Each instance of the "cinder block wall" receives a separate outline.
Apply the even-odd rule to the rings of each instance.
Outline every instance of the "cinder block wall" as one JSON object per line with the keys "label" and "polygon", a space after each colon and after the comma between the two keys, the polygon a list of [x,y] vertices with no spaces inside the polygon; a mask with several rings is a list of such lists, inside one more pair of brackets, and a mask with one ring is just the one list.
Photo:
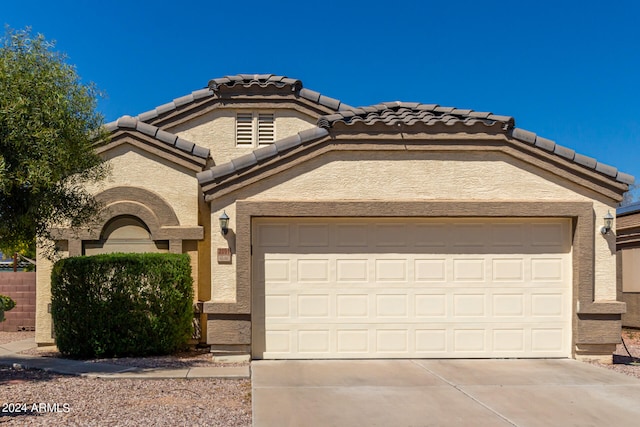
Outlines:
{"label": "cinder block wall", "polygon": [[6,320],[0,323],[0,331],[35,330],[36,279],[36,272],[0,272],[0,294],[11,297],[16,303],[16,307],[12,310],[4,313]]}

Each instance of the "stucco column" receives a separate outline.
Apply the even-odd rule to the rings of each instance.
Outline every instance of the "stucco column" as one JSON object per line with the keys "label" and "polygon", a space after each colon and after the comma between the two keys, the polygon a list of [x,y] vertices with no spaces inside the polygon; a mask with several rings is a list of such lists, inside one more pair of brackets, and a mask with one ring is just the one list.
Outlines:
{"label": "stucco column", "polygon": [[182,246],[183,242],[181,239],[170,239],[169,242],[169,252],[172,253],[176,254],[180,254],[184,251],[183,250]]}
{"label": "stucco column", "polygon": [[82,254],[82,240],[76,239],[69,239],[68,242],[68,249],[69,255],[70,257],[77,256],[81,256]]}

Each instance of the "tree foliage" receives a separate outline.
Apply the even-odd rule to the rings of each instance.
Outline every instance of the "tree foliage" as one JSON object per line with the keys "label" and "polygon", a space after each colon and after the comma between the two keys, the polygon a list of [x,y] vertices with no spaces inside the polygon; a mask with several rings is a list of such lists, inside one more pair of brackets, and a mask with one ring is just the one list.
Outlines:
{"label": "tree foliage", "polygon": [[11,310],[15,307],[16,304],[14,300],[7,296],[3,295],[0,294],[0,322],[3,322],[5,320],[4,313]]}
{"label": "tree foliage", "polygon": [[640,187],[636,184],[630,184],[628,192],[624,193],[622,202],[620,204],[621,207],[627,206],[637,202],[640,200]]}
{"label": "tree foliage", "polygon": [[72,65],[67,64],[65,55],[54,51],[55,44],[46,40],[42,35],[32,35],[29,28],[19,31],[7,28],[0,42],[0,250],[10,254],[20,247],[31,246],[37,237],[49,237],[48,228],[55,224],[78,226],[87,222],[97,211],[97,203],[84,187],[86,183],[98,181],[105,176],[107,169],[93,149],[93,141],[104,136],[102,129],[103,118],[96,110],[98,93],[94,84],[84,84]]}

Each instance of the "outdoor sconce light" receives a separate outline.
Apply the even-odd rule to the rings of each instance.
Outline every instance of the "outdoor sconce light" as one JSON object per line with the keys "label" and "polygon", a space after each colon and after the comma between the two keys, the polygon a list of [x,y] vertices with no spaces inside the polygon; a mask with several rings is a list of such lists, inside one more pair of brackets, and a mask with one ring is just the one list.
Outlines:
{"label": "outdoor sconce light", "polygon": [[600,230],[603,235],[604,235],[608,234],[612,227],[614,216],[611,214],[609,210],[606,215],[604,217],[604,225]]}
{"label": "outdoor sconce light", "polygon": [[226,213],[226,211],[223,211],[223,214],[220,215],[219,220],[220,227],[222,235],[226,235],[228,233],[229,217]]}

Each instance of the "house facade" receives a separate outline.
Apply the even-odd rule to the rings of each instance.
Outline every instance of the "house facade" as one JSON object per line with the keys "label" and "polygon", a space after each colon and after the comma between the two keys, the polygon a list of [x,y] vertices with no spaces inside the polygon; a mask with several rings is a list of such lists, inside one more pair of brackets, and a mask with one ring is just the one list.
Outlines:
{"label": "house facade", "polygon": [[[190,254],[203,340],[215,351],[247,353],[258,359],[367,358],[608,357],[620,339],[621,317],[626,305],[616,299],[615,233],[601,234],[602,218],[616,207],[634,177],[516,126],[512,117],[430,104],[391,102],[357,109],[304,87],[299,80],[273,75],[238,75],[211,80],[207,87],[135,117],[125,116],[108,125],[112,140],[96,148],[112,166],[112,177],[91,189],[105,206],[101,221],[88,231],[56,229],[56,240],[67,256],[117,251],[161,251]],[[53,343],[50,313],[50,265],[40,256],[38,272],[37,342]],[[228,227],[222,231],[220,218],[229,217]]]}
{"label": "house facade", "polygon": [[618,259],[619,300],[625,302],[627,306],[627,310],[622,317],[622,324],[626,327],[640,328],[640,203],[634,203],[627,206],[623,207],[617,209],[617,229],[616,237],[617,241]]}

